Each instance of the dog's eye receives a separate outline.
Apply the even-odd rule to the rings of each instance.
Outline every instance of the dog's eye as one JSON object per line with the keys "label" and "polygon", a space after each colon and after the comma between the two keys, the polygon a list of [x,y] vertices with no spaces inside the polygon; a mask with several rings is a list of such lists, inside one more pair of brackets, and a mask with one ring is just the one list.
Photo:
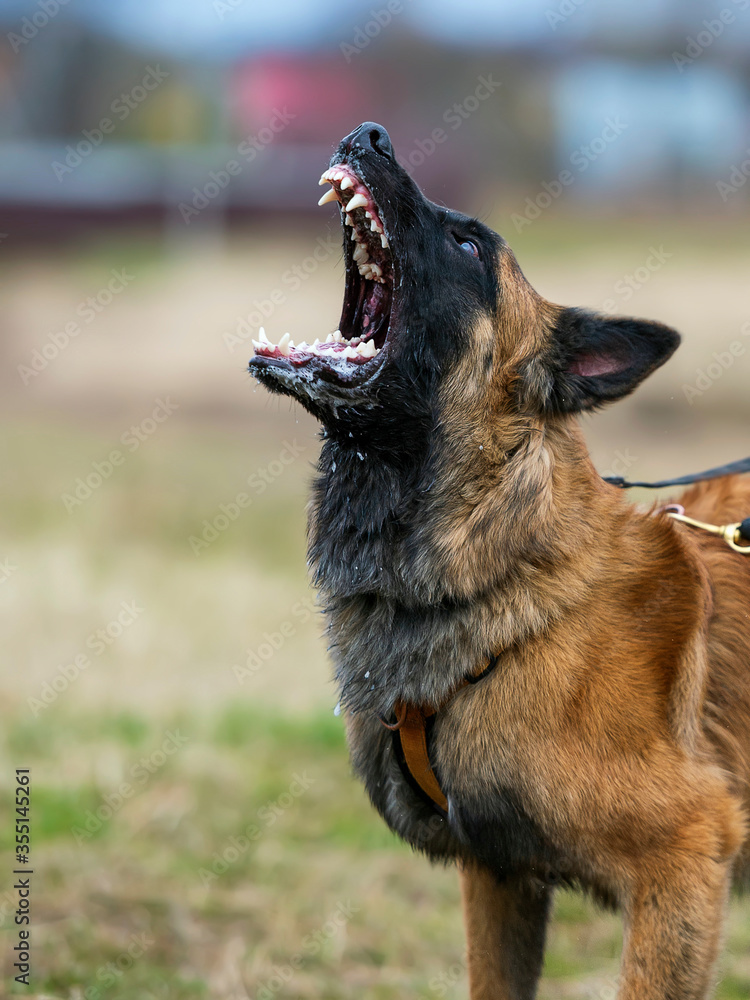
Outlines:
{"label": "dog's eye", "polygon": [[468,240],[463,240],[461,237],[457,236],[455,238],[461,249],[477,258],[480,255],[476,244]]}

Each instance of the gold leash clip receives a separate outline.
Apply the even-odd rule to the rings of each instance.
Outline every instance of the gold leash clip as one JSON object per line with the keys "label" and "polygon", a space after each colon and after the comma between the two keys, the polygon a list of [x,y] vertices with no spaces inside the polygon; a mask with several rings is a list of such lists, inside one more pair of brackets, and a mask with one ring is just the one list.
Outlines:
{"label": "gold leash clip", "polygon": [[665,505],[662,509],[667,515],[680,522],[722,538],[733,550],[741,554],[750,555],[750,544],[740,544],[741,539],[740,528],[742,522],[720,526],[699,521],[686,516],[684,512],[684,507],[678,504]]}

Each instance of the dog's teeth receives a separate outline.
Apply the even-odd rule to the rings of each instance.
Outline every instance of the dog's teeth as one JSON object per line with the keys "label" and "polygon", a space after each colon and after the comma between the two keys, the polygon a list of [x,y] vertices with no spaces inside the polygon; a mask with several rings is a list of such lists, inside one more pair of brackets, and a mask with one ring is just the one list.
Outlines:
{"label": "dog's teeth", "polygon": [[260,341],[265,344],[269,344],[270,342],[267,337],[264,328],[260,327],[258,332]]}
{"label": "dog's teeth", "polygon": [[342,353],[344,358],[351,360],[357,357],[357,351],[349,346],[347,346]]}
{"label": "dog's teeth", "polygon": [[370,340],[365,343],[366,355],[371,358],[375,356],[380,351],[376,346],[374,341]]}
{"label": "dog's teeth", "polygon": [[376,220],[372,219],[371,225],[370,227],[371,231],[376,232],[380,232],[380,228]]}
{"label": "dog's teeth", "polygon": [[252,343],[254,348],[256,351],[261,350],[263,346],[260,342],[253,339],[252,338]]}
{"label": "dog's teeth", "polygon": [[387,238],[383,232],[381,235],[381,247],[384,248],[388,248],[389,244]]}
{"label": "dog's teeth", "polygon": [[371,219],[372,217],[371,213],[368,211],[366,211],[365,214],[366,218]]}
{"label": "dog's teeth", "polygon": [[281,354],[288,357],[290,352],[289,348],[290,336],[287,332],[281,339],[277,345],[279,350]]}
{"label": "dog's teeth", "polygon": [[330,182],[327,176],[327,172],[325,172],[321,177],[318,183],[319,187],[325,184]]}
{"label": "dog's teeth", "polygon": [[358,241],[358,236],[357,231],[356,229],[352,229],[351,236],[351,240],[354,241]]}
{"label": "dog's teeth", "polygon": [[337,201],[337,195],[335,189],[331,187],[318,201],[318,205],[322,206],[332,201]]}
{"label": "dog's teeth", "polygon": [[295,348],[295,344],[292,338],[289,341],[289,345],[290,349],[293,348]]}
{"label": "dog's teeth", "polygon": [[382,277],[382,270],[380,266],[376,264],[371,264],[371,272],[378,278]]}
{"label": "dog's teeth", "polygon": [[346,206],[346,211],[351,212],[357,208],[366,207],[368,203],[367,198],[361,194],[356,194]]}
{"label": "dog's teeth", "polygon": [[346,190],[353,187],[354,183],[351,177],[345,176],[342,180],[340,186],[341,190]]}
{"label": "dog's teeth", "polygon": [[321,341],[317,338],[316,338],[312,346],[313,346],[313,350],[317,350],[320,345]]}
{"label": "dog's teeth", "polygon": [[347,176],[342,170],[333,170],[332,175],[334,180],[340,181]]}
{"label": "dog's teeth", "polygon": [[336,340],[333,333],[329,333],[326,338],[326,343],[332,343]]}
{"label": "dog's teeth", "polygon": [[354,226],[354,222],[353,218],[349,215],[347,214],[345,217],[345,224],[353,227]]}
{"label": "dog's teeth", "polygon": [[358,264],[367,260],[369,256],[367,249],[364,245],[360,243],[356,248],[353,253],[353,258]]}
{"label": "dog's teeth", "polygon": [[335,342],[340,343],[345,342],[345,339],[338,329],[332,335]]}

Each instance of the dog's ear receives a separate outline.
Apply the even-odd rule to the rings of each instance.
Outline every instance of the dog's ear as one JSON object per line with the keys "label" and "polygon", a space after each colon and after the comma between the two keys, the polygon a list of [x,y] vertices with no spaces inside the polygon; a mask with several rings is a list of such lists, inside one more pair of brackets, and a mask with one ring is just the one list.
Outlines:
{"label": "dog's ear", "polygon": [[545,409],[555,412],[578,412],[591,409],[628,395],[650,374],[668,360],[680,343],[680,336],[675,330],[656,322],[596,314],[579,309],[565,308],[558,313],[552,335],[546,366],[548,376]]}

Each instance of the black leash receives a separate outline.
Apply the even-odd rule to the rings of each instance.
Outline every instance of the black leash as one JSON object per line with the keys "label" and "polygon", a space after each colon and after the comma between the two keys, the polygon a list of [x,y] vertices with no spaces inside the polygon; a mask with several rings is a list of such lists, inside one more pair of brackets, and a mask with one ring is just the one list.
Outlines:
{"label": "black leash", "polygon": [[[731,475],[750,472],[750,457],[708,470],[704,472],[656,482],[631,482],[621,477],[603,477],[605,481],[621,489],[637,488],[656,489],[665,487],[689,485],[698,482],[711,480]],[[736,526],[736,536],[746,542],[750,542],[750,516]]]}
{"label": "black leash", "polygon": [[672,486],[689,485],[696,482],[705,481],[732,475],[750,472],[750,457],[741,460],[708,470],[704,472],[656,482],[630,482],[621,477],[604,477],[605,481],[617,487],[625,489],[634,488],[643,488],[654,489]]}

